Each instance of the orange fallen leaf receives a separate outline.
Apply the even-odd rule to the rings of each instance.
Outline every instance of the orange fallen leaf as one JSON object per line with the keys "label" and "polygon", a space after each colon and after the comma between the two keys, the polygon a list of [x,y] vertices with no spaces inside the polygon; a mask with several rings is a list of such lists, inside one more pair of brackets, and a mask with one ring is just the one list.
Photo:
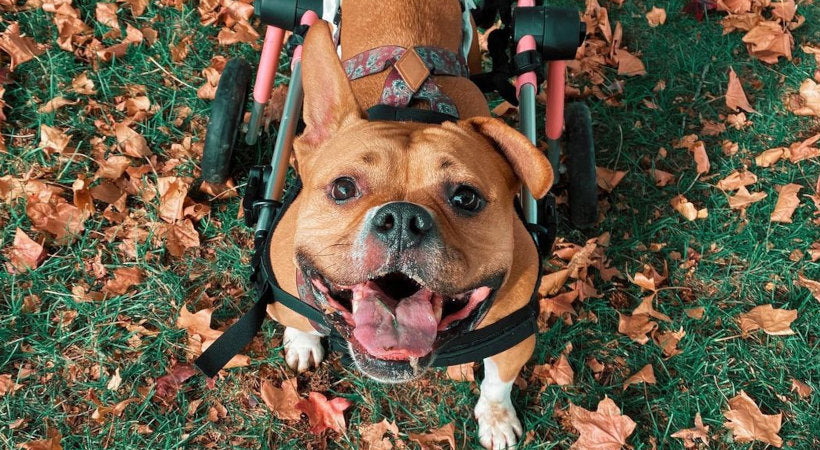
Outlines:
{"label": "orange fallen leaf", "polygon": [[642,61],[636,56],[623,49],[617,49],[615,52],[615,58],[614,58],[618,65],[618,75],[637,76],[646,75],[646,70]]}
{"label": "orange fallen leaf", "polygon": [[704,174],[709,172],[710,168],[710,164],[708,156],[706,152],[705,145],[702,141],[697,141],[688,149],[692,152],[696,165],[696,169],[698,174]]}
{"label": "orange fallen leaf", "polygon": [[63,152],[66,148],[71,138],[71,135],[66,134],[57,128],[51,127],[42,123],[40,126],[40,147],[42,147],[47,154],[58,154]]}
{"label": "orange fallen leaf", "polygon": [[187,364],[175,364],[169,370],[167,374],[156,379],[155,399],[167,404],[171,403],[175,399],[180,388],[185,381],[198,373],[196,369],[192,366]]}
{"label": "orange fallen leaf", "polygon": [[703,119],[701,122],[702,126],[700,134],[707,136],[716,136],[726,131],[726,125],[721,122],[715,122]]}
{"label": "orange fallen leaf", "polygon": [[763,21],[758,23],[747,33],[743,36],[742,41],[745,43],[750,54],[764,62],[770,64],[774,64],[778,62],[779,57],[784,57],[788,60],[792,59],[791,49],[794,45],[794,41],[793,37],[789,31],[784,29],[778,21]]}
{"label": "orange fallen leaf", "polygon": [[811,396],[813,392],[813,388],[805,383],[796,379],[792,379],[792,385],[790,390],[797,393],[800,398],[807,398]]}
{"label": "orange fallen leaf", "polygon": [[820,47],[809,45],[801,45],[801,50],[807,54],[813,55],[814,59],[815,59],[816,67],[820,67]]}
{"label": "orange fallen leaf", "polygon": [[647,20],[650,27],[656,27],[665,23],[667,18],[666,11],[662,8],[653,7],[651,10],[645,14]]}
{"label": "orange fallen leaf", "polygon": [[94,82],[88,78],[87,72],[83,72],[72,80],[71,86],[71,91],[83,95],[93,95],[97,93],[94,87]]}
{"label": "orange fallen leaf", "polygon": [[728,197],[728,202],[731,209],[742,209],[753,203],[760,201],[767,197],[767,193],[759,192],[750,193],[745,187],[742,186],[738,188],[736,195]]}
{"label": "orange fallen leaf", "polygon": [[471,362],[458,365],[448,366],[446,370],[446,373],[449,378],[456,381],[465,382],[471,382],[475,381],[474,370],[474,363]]}
{"label": "orange fallen leaf", "polygon": [[655,181],[655,185],[659,187],[663,187],[675,182],[676,178],[674,174],[662,170],[656,169],[651,169],[650,172]]}
{"label": "orange fallen leaf", "polygon": [[742,187],[748,186],[757,182],[757,176],[752,172],[744,170],[743,171],[735,170],[716,184],[718,188],[725,191],[731,191],[736,190]]}
{"label": "orange fallen leaf", "polygon": [[658,326],[657,322],[651,321],[648,314],[641,314],[629,316],[624,314],[618,313],[619,317],[618,332],[627,336],[634,341],[640,344],[646,344],[649,340],[647,334],[655,330]]}
{"label": "orange fallen leaf", "polygon": [[782,159],[786,158],[788,154],[788,149],[785,147],[779,147],[766,150],[759,155],[755,157],[755,162],[757,166],[762,167],[769,167]]}
{"label": "orange fallen leaf", "polygon": [[820,140],[820,133],[819,133],[804,140],[790,145],[788,155],[789,160],[793,163],[820,156],[820,148],[812,146]]}
{"label": "orange fallen leaf", "polygon": [[190,219],[186,219],[165,225],[164,230],[164,236],[166,240],[166,247],[171,255],[177,257],[182,257],[187,249],[199,247],[200,243],[199,235]]}
{"label": "orange fallen leaf", "polygon": [[457,448],[454,435],[454,423],[452,422],[443,426],[428,433],[407,433],[410,440],[419,444],[422,449],[430,449],[437,448],[439,442],[447,442],[452,450]]}
{"label": "orange fallen leaf", "polygon": [[702,319],[703,316],[705,312],[705,308],[703,307],[697,307],[693,308],[688,308],[684,310],[684,313],[689,317],[693,319],[698,320]]}
{"label": "orange fallen leaf", "polygon": [[125,154],[136,158],[140,158],[150,156],[151,152],[148,146],[147,141],[144,137],[132,129],[125,123],[119,123],[115,125],[114,129],[118,143]]}
{"label": "orange fallen leaf", "polygon": [[697,219],[704,219],[708,217],[708,211],[706,208],[698,209],[682,195],[679,195],[671,199],[670,203],[673,208],[689,221],[693,221]]}
{"label": "orange fallen leaf", "polygon": [[771,2],[771,10],[772,16],[781,19],[785,23],[791,22],[794,18],[796,13],[796,5],[794,0],[784,0],[777,2]]}
{"label": "orange fallen leaf", "polygon": [[35,268],[45,259],[46,254],[42,244],[35,241],[28,236],[19,226],[16,230],[12,245],[7,251],[6,256],[8,258],[7,269],[10,273],[22,273]]}
{"label": "orange fallen leaf", "polygon": [[362,450],[390,450],[394,448],[392,443],[389,438],[384,437],[388,432],[397,438],[399,434],[398,428],[395,422],[389,422],[385,418],[382,421],[374,424],[359,426],[359,432],[363,445]]}
{"label": "orange fallen leaf", "polygon": [[732,156],[738,153],[739,148],[739,144],[728,140],[724,140],[721,144],[722,152],[725,156]]}
{"label": "orange fallen leaf", "polygon": [[62,436],[56,429],[48,428],[47,433],[48,438],[44,439],[31,441],[20,444],[19,447],[24,450],[62,450],[63,448],[61,444]]}
{"label": "orange fallen leaf", "polygon": [[[752,125],[751,121],[747,120],[746,114],[744,112],[740,112],[736,114],[727,114],[727,124],[736,129],[741,130],[747,126]],[[735,151],[738,145],[734,143]]]}
{"label": "orange fallen leaf", "polygon": [[101,2],[96,4],[95,17],[97,21],[101,24],[112,28],[119,29],[121,28],[117,17],[117,12],[118,6],[114,3],[103,3]]}
{"label": "orange fallen leaf", "polygon": [[2,397],[9,393],[13,393],[23,387],[23,385],[16,383],[12,378],[11,374],[0,374],[0,397]]}
{"label": "orange fallen leaf", "polygon": [[652,384],[656,384],[656,380],[653,368],[651,364],[647,364],[641,369],[639,371],[627,378],[623,384],[623,390],[625,391],[630,385],[635,384],[643,383]]}
{"label": "orange fallen leaf", "polygon": [[709,427],[704,425],[700,413],[696,413],[694,424],[696,427],[687,429],[680,430],[672,434],[671,437],[682,439],[685,448],[695,448],[696,444],[695,440],[698,439],[702,440],[704,444],[709,444]]}
{"label": "orange fallen leaf", "polygon": [[776,309],[770,304],[758,306],[745,313],[740,314],[738,317],[741,330],[744,336],[759,329],[763,329],[768,335],[793,335],[794,331],[790,327],[791,323],[797,318],[797,310]]}
{"label": "orange fallen leaf", "polygon": [[596,171],[597,185],[602,189],[610,193],[621,181],[628,172],[626,171],[619,171],[601,167],[596,167]]}
{"label": "orange fallen leaf", "polygon": [[170,223],[183,219],[184,202],[188,192],[189,184],[179,177],[162,177],[157,180],[157,186],[160,196],[159,216],[164,220]]}
{"label": "orange fallen leaf", "polygon": [[[820,282],[812,280],[807,278],[801,273],[800,273],[797,280],[795,281],[795,285],[807,288],[810,291],[814,298],[820,302]],[[814,259],[814,257],[811,258]]]}
{"label": "orange fallen leaf", "polygon": [[749,103],[740,81],[732,67],[730,67],[729,74],[729,80],[727,90],[725,96],[726,105],[731,109],[736,111],[740,109],[750,113],[756,112],[752,106]]}
{"label": "orange fallen leaf", "polygon": [[654,297],[655,299],[655,294],[644,297],[644,298],[639,306],[633,310],[632,315],[646,314],[656,319],[667,322],[671,322],[672,321],[670,317],[654,309],[653,302]]}
{"label": "orange fallen leaf", "polygon": [[561,386],[567,386],[572,384],[574,379],[574,372],[565,354],[561,354],[557,360],[551,364],[536,365],[533,371],[533,380],[540,379],[543,381],[545,386],[553,384]]}
{"label": "orange fallen leaf", "polygon": [[657,345],[661,348],[664,355],[670,357],[680,354],[683,350],[678,349],[677,345],[686,334],[682,327],[678,331],[654,332],[652,334],[653,339]]}
{"label": "orange fallen leaf", "polygon": [[64,106],[74,105],[78,103],[78,101],[72,101],[65,98],[61,96],[57,96],[48,101],[47,103],[40,107],[36,110],[40,113],[52,113],[56,111],[60,108]]}
{"label": "orange fallen leaf", "polygon": [[626,438],[631,435],[635,428],[636,423],[626,415],[622,415],[620,409],[612,400],[606,397],[598,403],[597,411],[593,412],[577,406],[570,402],[569,409],[569,414],[572,426],[579,432],[579,438],[572,444],[572,448],[579,449],[619,450],[626,445]]}
{"label": "orange fallen leaf", "polygon": [[180,309],[179,316],[176,323],[176,327],[182,329],[186,329],[189,334],[199,334],[205,339],[217,339],[223,332],[216,330],[210,328],[211,316],[213,312],[213,308],[205,308],[193,314],[189,312],[187,308],[183,305]]}
{"label": "orange fallen leaf", "polygon": [[729,410],[725,411],[724,416],[729,420],[723,425],[732,430],[735,441],[741,443],[756,441],[761,441],[779,448],[782,446],[782,440],[778,434],[781,427],[782,413],[771,415],[763,414],[752,399],[742,390],[738,395],[729,400]]}
{"label": "orange fallen leaf", "polygon": [[323,394],[315,392],[310,392],[308,399],[303,399],[296,403],[295,408],[305,413],[308,417],[311,427],[311,432],[318,435],[327,429],[331,429],[343,434],[345,434],[346,426],[343,411],[352,405],[350,401],[344,398],[334,398],[330,401]]}
{"label": "orange fallen leaf", "polygon": [[133,286],[142,282],[142,273],[140,269],[136,267],[122,267],[114,270],[114,278],[108,280],[103,288],[104,291],[119,295],[123,295]]}
{"label": "orange fallen leaf", "polygon": [[266,380],[262,384],[260,388],[260,394],[262,399],[265,404],[278,419],[289,421],[298,421],[301,417],[301,411],[294,407],[300,399],[297,390],[297,378],[292,378],[282,381],[280,388],[274,387],[272,383]]}
{"label": "orange fallen leaf", "polygon": [[0,35],[0,49],[7,53],[10,57],[9,71],[13,71],[19,65],[26,62],[43,53],[46,48],[44,45],[36,43],[33,38],[21,36],[19,23],[12,21]]}
{"label": "orange fallen leaf", "polygon": [[800,203],[797,195],[802,186],[794,183],[790,183],[781,187],[776,205],[771,215],[770,220],[773,222],[792,223],[792,215]]}
{"label": "orange fallen leaf", "polygon": [[543,296],[553,295],[559,291],[561,287],[565,284],[570,274],[570,269],[562,269],[543,276],[539,287],[539,294]]}

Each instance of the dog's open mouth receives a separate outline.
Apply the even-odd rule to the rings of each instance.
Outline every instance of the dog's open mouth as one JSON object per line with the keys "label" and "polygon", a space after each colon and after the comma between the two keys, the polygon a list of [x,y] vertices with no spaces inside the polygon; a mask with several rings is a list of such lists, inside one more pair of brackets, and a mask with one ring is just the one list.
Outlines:
{"label": "dog's open mouth", "polygon": [[468,317],[474,317],[479,308],[493,293],[497,283],[493,281],[454,295],[447,295],[432,291],[417,280],[401,272],[392,272],[352,285],[342,285],[334,283],[314,270],[303,271],[305,278],[309,280],[314,296],[342,315],[343,323],[337,322],[337,326],[347,327],[353,348],[381,360],[408,362],[412,365],[431,354],[440,332],[447,330]]}

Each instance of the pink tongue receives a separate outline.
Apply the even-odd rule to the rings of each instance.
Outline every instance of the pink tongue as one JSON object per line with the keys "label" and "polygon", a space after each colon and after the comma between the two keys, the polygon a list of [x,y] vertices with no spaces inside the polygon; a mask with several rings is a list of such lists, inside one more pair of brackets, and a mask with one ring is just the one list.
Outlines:
{"label": "pink tongue", "polygon": [[373,282],[367,282],[353,287],[353,320],[355,325],[353,335],[369,354],[380,359],[397,360],[405,360],[411,357],[421,357],[430,353],[436,337],[437,327],[437,320],[434,314],[431,300],[432,292],[426,289],[421,289],[413,295],[398,302],[387,295]]}

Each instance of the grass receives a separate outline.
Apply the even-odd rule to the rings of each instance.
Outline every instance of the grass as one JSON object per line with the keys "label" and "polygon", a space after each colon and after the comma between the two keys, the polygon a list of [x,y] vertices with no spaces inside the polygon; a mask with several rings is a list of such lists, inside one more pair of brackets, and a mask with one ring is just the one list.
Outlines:
{"label": "grass", "polygon": [[[630,171],[621,184],[602,200],[608,209],[598,231],[612,234],[606,254],[623,273],[635,274],[646,263],[669,266],[672,289],[661,292],[658,309],[674,319],[662,329],[684,329],[680,355],[666,359],[655,344],[639,345],[617,332],[618,312],[628,312],[640,302],[639,289],[625,281],[596,284],[602,295],[580,305],[598,320],[557,321],[539,337],[534,363],[550,362],[571,341],[569,361],[576,373],[574,386],[541,390],[537,382],[514,392],[514,403],[533,440],[523,448],[566,448],[578,437],[562,413],[570,402],[591,409],[607,394],[638,424],[628,442],[636,448],[681,448],[681,443],[669,435],[692,424],[697,411],[713,433],[713,448],[750,448],[733,442],[723,423],[727,400],[744,389],[767,414],[784,413],[781,435],[787,448],[818,448],[820,396],[802,400],[789,390],[792,377],[820,389],[820,307],[807,290],[793,286],[798,273],[820,279],[820,265],[805,258],[792,262],[790,254],[820,240],[820,228],[812,224],[814,209],[803,199],[791,225],[768,221],[778,195],[774,186],[798,182],[810,193],[820,171],[817,160],[758,169],[752,158],[764,149],[789,144],[820,132],[818,120],[789,114],[782,103],[817,67],[797,48],[794,61],[769,66],[749,57],[737,33],[723,36],[715,14],[700,23],[681,12],[683,1],[658,2],[670,14],[666,25],[649,29],[642,14],[654,5],[638,0],[608,6],[611,22],[622,21],[626,47],[641,54],[648,75],[626,79],[621,108],[591,99],[599,166]],[[186,333],[174,326],[180,308],[217,307],[214,328],[224,326],[251,306],[253,293],[248,281],[251,233],[237,217],[239,200],[212,203],[212,212],[197,224],[202,246],[177,259],[150,238],[136,245],[136,257],[127,257],[120,249],[128,230],[112,238],[100,213],[85,222],[84,234],[68,245],[47,244],[49,256],[38,269],[17,276],[0,270],[0,374],[9,374],[23,388],[0,397],[0,445],[7,448],[46,436],[48,428],[60,431],[64,448],[209,447],[317,448],[359,447],[357,426],[387,419],[396,421],[402,433],[423,432],[454,421],[458,444],[470,449],[477,444],[472,410],[478,394],[475,384],[453,382],[441,370],[410,386],[384,386],[345,370],[335,356],[313,373],[299,376],[301,394],[313,390],[351,399],[347,435],[311,435],[306,420],[295,424],[277,421],[260,401],[261,380],[279,381],[291,375],[280,354],[281,327],[268,321],[248,352],[253,357],[250,367],[232,370],[211,390],[198,375],[184,384],[171,406],[155,399],[155,381],[177,361],[186,362]],[[39,9],[3,15],[4,23],[19,22],[23,32],[51,48],[16,70],[5,94],[7,121],[2,127],[9,151],[0,155],[1,172],[19,177],[29,172],[69,190],[76,177],[95,173],[93,137],[102,137],[106,146],[114,145],[96,126],[122,120],[126,115],[114,107],[132,85],[144,85],[155,114],[137,125],[161,163],[170,159],[170,145],[192,135],[195,142],[203,140],[210,104],[196,97],[196,90],[172,80],[169,74],[197,89],[204,81],[201,72],[215,55],[242,56],[255,63],[259,53],[244,43],[223,48],[216,43],[217,27],[200,25],[195,5],[184,3],[179,10],[155,2],[137,19],[124,7],[118,12],[121,24],[152,25],[160,34],[154,46],[132,46],[123,58],[93,67],[56,46],[57,32],[50,15]],[[699,131],[701,118],[717,121],[728,112],[723,101],[729,65],[738,73],[758,114],[749,115],[754,125],[741,131],[730,129],[716,137],[704,137],[714,177],[698,180],[687,151],[672,148],[672,140]],[[137,266],[147,279],[128,294],[97,302],[77,302],[71,291],[77,285],[98,291],[109,276],[97,280],[88,266],[97,255],[109,273],[121,266]],[[754,306],[767,303],[799,311],[792,336],[753,335],[742,339],[734,317]],[[726,197],[713,184],[734,169],[747,167],[760,177],[756,187],[769,197],[749,207],[744,217],[728,208]],[[95,83],[99,109],[86,108],[87,100],[46,115],[36,112],[41,103],[66,92],[72,78],[85,70]],[[36,236],[22,200],[0,204],[1,248],[10,247],[17,226]],[[78,158],[48,157],[38,146],[41,123],[69,130]],[[820,10],[804,2],[797,10],[808,20],[795,34],[797,44],[820,41]],[[688,223],[671,210],[668,200],[679,193],[710,212],[708,219]],[[132,195],[127,202],[138,229],[157,219],[158,202]],[[269,159],[269,138],[244,151],[234,177],[242,184],[248,166]],[[655,370],[658,384],[620,389],[625,378],[650,362]],[[674,186],[656,187],[645,171],[648,164],[681,175]],[[94,421],[95,397],[105,407],[135,397],[120,416]],[[169,47],[184,36],[192,36],[194,44],[183,63],[172,62]],[[589,238],[562,221],[559,235],[578,244]],[[700,255],[700,262],[688,270],[672,259],[673,253]],[[198,159],[182,159],[174,170],[184,177],[195,173]],[[83,21],[93,24],[95,2],[77,1]],[[740,153],[728,158],[719,151],[723,138],[739,143]],[[593,356],[607,366],[597,380],[585,361]],[[684,308],[705,306],[704,320],[686,318]],[[27,296],[40,298],[37,312],[22,312]],[[191,107],[190,117],[175,125],[176,107]],[[105,388],[118,368],[123,383],[116,391]],[[228,415],[212,423],[208,412],[225,407]],[[660,146],[670,150],[667,159],[653,160]],[[125,327],[138,323],[151,332],[143,334]],[[667,244],[658,252],[645,251],[653,242]],[[642,99],[654,100],[659,110],[644,107]],[[652,92],[659,80],[667,82],[665,91]],[[20,418],[26,421],[12,430],[9,425]],[[96,24],[98,39],[108,30]]]}

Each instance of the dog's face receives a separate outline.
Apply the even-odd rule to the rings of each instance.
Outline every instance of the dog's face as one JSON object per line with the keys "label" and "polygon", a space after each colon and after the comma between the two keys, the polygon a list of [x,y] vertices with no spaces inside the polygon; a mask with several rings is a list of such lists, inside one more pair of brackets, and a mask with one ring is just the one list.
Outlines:
{"label": "dog's face", "polygon": [[451,337],[474,328],[486,314],[509,273],[515,248],[513,239],[514,199],[523,181],[534,193],[544,195],[553,177],[543,156],[522,135],[495,119],[479,118],[439,125],[390,122],[369,122],[363,119],[331,44],[326,25],[312,26],[305,45],[304,71],[306,132],[295,143],[297,169],[303,181],[294,240],[299,296],[323,309],[329,320],[348,341],[350,353],[360,370],[379,381],[396,382],[412,379],[432,363],[438,348]]}

